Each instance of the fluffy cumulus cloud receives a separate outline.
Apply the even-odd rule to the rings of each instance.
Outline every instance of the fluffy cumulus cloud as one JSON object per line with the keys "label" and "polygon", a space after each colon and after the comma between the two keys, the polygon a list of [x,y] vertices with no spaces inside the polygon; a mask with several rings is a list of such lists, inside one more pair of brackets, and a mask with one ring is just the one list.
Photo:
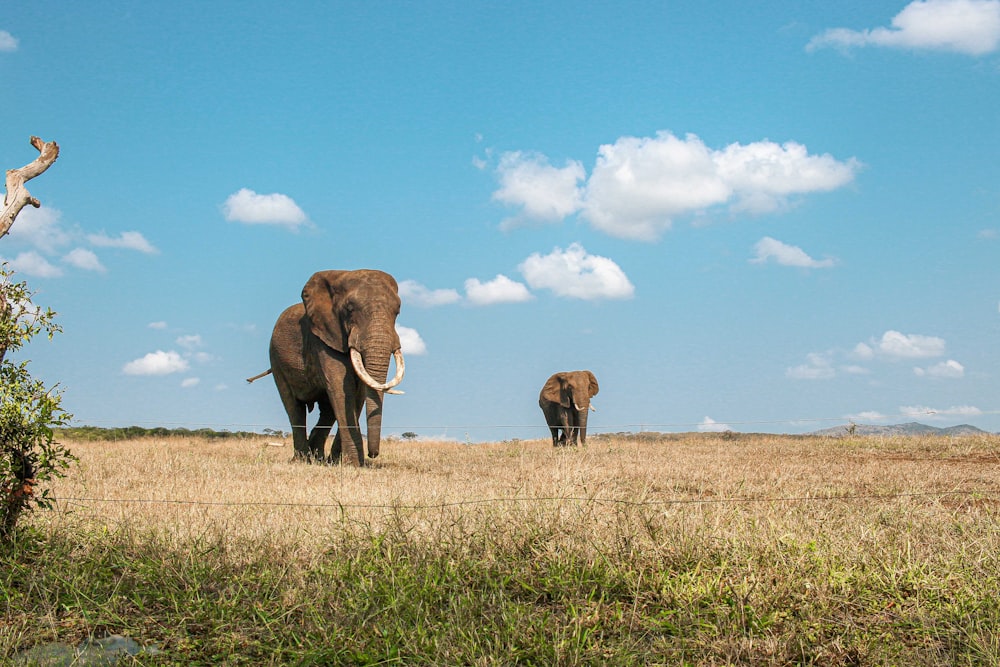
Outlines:
{"label": "fluffy cumulus cloud", "polygon": [[61,211],[43,205],[39,208],[27,207],[23,209],[10,229],[8,238],[11,243],[26,245],[38,250],[46,254],[51,254],[66,246],[72,242],[73,238],[72,234],[63,228]]}
{"label": "fluffy cumulus cloud", "polygon": [[849,48],[869,46],[950,51],[976,56],[987,54],[996,51],[1000,45],[1000,0],[916,0],[905,7],[891,19],[891,26],[859,30],[843,28],[830,29],[813,38],[806,47],[810,51],[825,47]]}
{"label": "fluffy cumulus cloud", "polygon": [[574,243],[565,250],[556,247],[549,255],[533,254],[521,263],[519,269],[531,289],[548,289],[558,296],[589,300],[604,299],[626,299],[634,296],[634,287],[622,269],[611,259],[587,253],[581,245]]}
{"label": "fluffy cumulus cloud", "polygon": [[12,52],[17,50],[19,42],[19,40],[8,32],[0,29],[0,52]]}
{"label": "fluffy cumulus cloud", "polygon": [[401,281],[398,285],[400,298],[404,303],[421,307],[433,307],[455,303],[461,300],[460,294],[455,289],[430,289],[411,279]]}
{"label": "fluffy cumulus cloud", "polygon": [[552,221],[577,213],[595,228],[613,236],[644,241],[656,240],[678,216],[703,213],[715,206],[729,205],[732,210],[759,213],[782,208],[795,195],[837,189],[852,181],[861,164],[853,158],[842,162],[829,155],[812,155],[803,145],[793,142],[779,144],[766,140],[745,145],[736,143],[719,150],[711,149],[692,133],[681,139],[669,132],[658,132],[655,137],[621,137],[614,143],[600,146],[594,168],[582,188],[578,183],[586,176],[580,163],[571,162],[561,169],[551,167],[543,156],[508,153],[497,168],[500,185],[493,198],[508,205],[521,207],[521,217]]}
{"label": "fluffy cumulus cloud", "polygon": [[400,339],[402,351],[404,355],[423,355],[427,353],[427,347],[424,341],[416,330],[412,328],[403,326],[397,324],[395,328]]}
{"label": "fluffy cumulus cloud", "polygon": [[181,382],[181,388],[189,388],[197,386],[200,382],[200,378],[194,377],[186,378]]}
{"label": "fluffy cumulus cloud", "polygon": [[48,260],[39,253],[34,251],[26,251],[19,254],[12,259],[4,259],[15,272],[23,275],[41,278],[55,278],[63,275],[63,271],[49,262]]}
{"label": "fluffy cumulus cloud", "polygon": [[288,196],[280,193],[266,194],[259,194],[247,188],[243,188],[228,197],[222,207],[225,218],[229,221],[251,224],[269,224],[285,226],[291,229],[296,229],[307,222],[307,217],[300,207]]}
{"label": "fluffy cumulus cloud", "polygon": [[111,237],[103,232],[96,234],[87,235],[88,240],[93,246],[102,247],[120,248],[134,250],[147,254],[155,254],[159,252],[140,232],[134,231],[126,231],[115,237]]}
{"label": "fluffy cumulus cloud", "polygon": [[70,265],[80,269],[102,273],[106,272],[106,269],[93,251],[83,248],[76,248],[68,253],[63,257],[63,261]]}
{"label": "fluffy cumulus cloud", "polygon": [[493,199],[508,205],[522,208],[522,214],[504,221],[501,225],[505,230],[531,220],[547,222],[558,221],[576,212],[580,206],[582,190],[579,184],[585,177],[585,170],[580,162],[570,161],[563,167],[553,167],[545,156],[538,153],[508,152],[501,157],[497,170],[500,187],[493,194]]}
{"label": "fluffy cumulus cloud", "polygon": [[786,244],[770,237],[764,237],[754,245],[754,256],[750,261],[754,263],[765,263],[771,261],[783,266],[806,268],[829,268],[836,264],[835,260],[829,258],[821,260],[816,260],[810,256],[799,247]]}
{"label": "fluffy cumulus cloud", "polygon": [[792,379],[807,380],[822,380],[834,378],[837,372],[833,362],[832,353],[827,352],[825,353],[811,353],[807,355],[806,363],[786,369],[786,376]]}
{"label": "fluffy cumulus cloud", "polygon": [[[870,368],[850,362],[897,362],[905,360],[934,358],[944,356],[947,343],[942,338],[918,334],[906,334],[893,330],[888,330],[879,338],[873,338],[866,342],[859,343],[847,351],[835,350],[807,354],[806,363],[787,369],[785,376],[793,379],[816,380],[835,378],[840,374],[856,375],[869,374]],[[964,365],[954,360],[949,360],[924,368],[914,368],[915,375],[940,378],[959,378],[964,376]]]}
{"label": "fluffy cumulus cloud", "polygon": [[465,291],[468,302],[473,305],[489,305],[501,303],[516,303],[530,300],[534,298],[524,284],[513,280],[499,273],[494,279],[484,283],[475,278],[471,278],[465,281]]}
{"label": "fluffy cumulus cloud", "polygon": [[915,334],[905,334],[890,329],[884,333],[881,339],[876,342],[875,347],[877,352],[891,359],[904,359],[929,358],[943,355],[945,351],[945,340],[938,337]]}
{"label": "fluffy cumulus cloud", "polygon": [[698,426],[698,430],[701,432],[725,432],[733,430],[726,424],[717,422],[709,417],[707,415],[702,422]]}
{"label": "fluffy cumulus cloud", "polygon": [[63,275],[63,270],[55,265],[56,261],[73,268],[104,273],[108,270],[93,250],[79,246],[67,252],[66,248],[72,245],[85,243],[98,248],[120,248],[138,251],[147,254],[154,254],[159,251],[144,238],[141,233],[134,231],[123,232],[117,237],[111,237],[104,233],[86,234],[76,226],[64,226],[60,210],[43,206],[37,209],[29,208],[23,210],[10,230],[9,239],[13,246],[29,247],[12,265],[19,272],[38,277],[58,277]]}
{"label": "fluffy cumulus cloud", "polygon": [[954,360],[948,360],[925,368],[919,367],[914,367],[914,373],[921,377],[925,376],[937,378],[960,378],[964,376],[965,370],[964,366],[960,363]]}
{"label": "fluffy cumulus cloud", "polygon": [[130,375],[166,375],[186,371],[189,367],[188,361],[175,351],[166,351],[159,350],[127,363],[123,368],[124,373]]}

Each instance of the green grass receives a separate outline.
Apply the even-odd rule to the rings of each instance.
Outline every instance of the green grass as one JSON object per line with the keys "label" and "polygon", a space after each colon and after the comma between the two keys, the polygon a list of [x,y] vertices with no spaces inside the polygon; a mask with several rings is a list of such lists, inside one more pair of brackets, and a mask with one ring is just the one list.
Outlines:
{"label": "green grass", "polygon": [[[303,563],[277,544],[231,542],[217,537],[170,546],[155,536],[129,533],[57,534],[42,540],[29,537],[0,553],[0,655],[10,657],[14,649],[73,634],[99,636],[112,631],[158,646],[163,653],[140,657],[139,664],[536,664],[824,664],[997,664],[1000,657],[996,628],[1000,628],[1000,577],[994,560],[956,558],[928,562],[899,555],[846,560],[821,540],[803,544],[790,540],[758,545],[715,540],[708,534],[690,535],[679,544],[640,551],[623,543],[618,550],[588,555],[552,547],[563,541],[544,527],[526,525],[520,534],[477,534],[460,545],[409,539],[404,530],[346,532],[313,560]],[[626,516],[635,529],[646,518]]]}

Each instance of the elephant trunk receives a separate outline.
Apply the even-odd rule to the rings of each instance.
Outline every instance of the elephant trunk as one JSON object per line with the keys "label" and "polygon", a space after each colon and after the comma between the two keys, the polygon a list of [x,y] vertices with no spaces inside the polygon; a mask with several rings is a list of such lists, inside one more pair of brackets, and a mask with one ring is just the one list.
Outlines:
{"label": "elephant trunk", "polygon": [[581,445],[585,445],[588,419],[589,413],[589,406],[585,406],[581,407],[577,407],[577,423],[579,427],[579,441]]}
{"label": "elephant trunk", "polygon": [[[402,354],[398,349],[392,350],[393,343],[387,336],[375,336],[367,339],[364,350],[351,349],[352,363],[357,374],[364,384],[367,427],[368,451],[369,458],[374,458],[379,455],[381,435],[383,391],[396,385],[402,378],[404,364]],[[394,356],[396,360],[396,375],[391,382],[386,383],[390,356]]]}

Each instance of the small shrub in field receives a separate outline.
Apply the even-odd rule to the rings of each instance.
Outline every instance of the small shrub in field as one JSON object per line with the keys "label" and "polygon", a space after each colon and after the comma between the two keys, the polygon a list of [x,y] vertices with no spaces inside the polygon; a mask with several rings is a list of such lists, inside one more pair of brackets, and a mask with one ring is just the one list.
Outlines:
{"label": "small shrub in field", "polygon": [[35,507],[49,507],[51,503],[47,489],[39,490],[40,484],[55,477],[61,477],[74,458],[68,449],[54,441],[53,427],[63,425],[72,417],[61,409],[61,395],[54,388],[46,388],[42,382],[32,378],[28,370],[28,360],[16,362],[7,358],[7,352],[16,351],[38,334],[44,332],[50,338],[61,329],[54,323],[54,313],[50,310],[43,311],[33,305],[26,283],[12,283],[10,270],[4,265],[0,269],[0,540],[9,539],[21,514]]}

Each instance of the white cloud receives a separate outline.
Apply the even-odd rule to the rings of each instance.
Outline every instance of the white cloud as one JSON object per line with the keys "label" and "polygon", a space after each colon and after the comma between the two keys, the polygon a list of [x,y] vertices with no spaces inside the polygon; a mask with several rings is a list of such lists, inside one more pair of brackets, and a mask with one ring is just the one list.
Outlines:
{"label": "white cloud", "polygon": [[698,430],[701,432],[720,432],[733,431],[728,424],[719,423],[707,416],[706,416],[702,422],[698,425]]}
{"label": "white cloud", "polygon": [[[894,362],[906,359],[916,359],[942,356],[946,349],[945,341],[941,338],[916,334],[904,334],[890,329],[879,339],[872,339],[869,343],[859,343],[849,351],[838,349],[808,354],[805,364],[786,369],[787,378],[812,380],[835,378],[839,373],[851,375],[866,375],[872,373],[869,368],[850,363],[849,360]],[[963,377],[964,367],[953,359],[927,368],[915,368],[914,372],[919,376],[944,377]]]}
{"label": "white cloud", "polygon": [[270,224],[285,225],[292,229],[296,229],[307,221],[306,215],[292,199],[286,195],[277,193],[262,195],[244,187],[228,197],[223,206],[223,212],[226,220],[250,224]]}
{"label": "white cloud", "polygon": [[177,338],[176,343],[184,349],[191,350],[201,347],[203,343],[201,336],[197,334],[192,335],[184,335]]}
{"label": "white cloud", "polygon": [[398,283],[400,299],[408,304],[423,307],[431,307],[450,304],[462,300],[460,295],[455,289],[438,289],[432,290],[413,280],[407,279]]}
{"label": "white cloud", "polygon": [[533,298],[526,286],[522,283],[514,281],[502,274],[498,274],[493,280],[483,283],[474,277],[465,281],[465,288],[467,301],[474,305],[488,305],[500,303],[514,303],[527,301]]}
{"label": "white cloud", "polygon": [[0,29],[0,52],[12,52],[17,50],[19,42],[19,40],[8,32]]}
{"label": "white cloud", "polygon": [[100,261],[96,254],[88,249],[80,248],[76,248],[63,257],[63,261],[78,268],[103,273],[107,270]]}
{"label": "white cloud", "polygon": [[148,328],[158,330],[162,330],[167,328],[167,323],[164,321],[156,321],[148,324]]}
{"label": "white cloud", "polygon": [[45,253],[52,253],[72,242],[72,235],[63,229],[61,225],[62,212],[44,205],[39,208],[27,207],[23,209],[10,229],[8,237],[12,242],[25,244],[38,249]]}
{"label": "white cloud", "polygon": [[576,184],[586,175],[578,162],[570,162],[562,170],[549,166],[545,156],[508,153],[497,168],[501,183],[493,198],[506,204],[522,207],[521,217],[547,221],[558,220],[577,212],[595,228],[616,237],[648,241],[656,240],[679,215],[703,213],[714,206],[730,204],[734,211],[764,212],[781,208],[793,195],[837,189],[850,182],[861,165],[855,158],[841,162],[829,155],[810,155],[805,146],[794,142],[779,144],[766,140],[745,145],[734,143],[721,150],[710,149],[693,133],[682,139],[662,130],[653,137],[621,137],[614,143],[600,146],[594,168],[583,189]]}
{"label": "white cloud", "polygon": [[901,406],[900,411],[902,415],[911,418],[940,419],[945,419],[949,417],[964,417],[981,415],[982,411],[978,408],[973,406],[954,406],[949,408],[941,409],[932,408],[924,406]]}
{"label": "white cloud", "polygon": [[852,181],[856,172],[860,169],[860,163],[852,158],[845,162],[839,162],[829,154],[809,155],[806,147],[793,141],[780,144],[769,141],[759,141],[747,145],[731,144],[724,149],[713,153],[718,173],[734,191],[734,209],[760,213],[776,210],[785,205],[788,197],[799,194],[834,190]]}
{"label": "white cloud", "polygon": [[764,237],[754,245],[755,257],[749,261],[753,263],[765,263],[771,259],[779,265],[806,268],[828,268],[834,266],[836,262],[832,259],[817,260],[812,258],[799,247],[786,244],[770,237]]}
{"label": "white cloud", "polygon": [[829,46],[843,48],[872,46],[950,51],[971,55],[982,55],[995,51],[1000,43],[1000,0],[917,0],[904,7],[891,21],[891,27],[857,30],[838,28],[828,30],[813,38],[805,48],[810,51]]}
{"label": "white cloud", "polygon": [[696,135],[689,135],[683,140],[668,132],[659,132],[655,138],[621,137],[615,143],[600,146],[596,163],[587,184],[583,216],[596,228],[613,236],[647,241],[655,239],[672,225],[672,219],[679,215],[723,203],[732,196],[732,189],[719,174],[712,153]]}
{"label": "white cloud", "polygon": [[565,251],[557,247],[550,254],[543,256],[537,253],[531,255],[518,266],[531,289],[547,289],[559,296],[589,300],[598,299],[624,299],[633,297],[634,287],[620,267],[612,260],[601,256],[589,255],[579,243],[573,243]]}
{"label": "white cloud", "polygon": [[130,375],[164,375],[186,371],[189,367],[189,363],[175,351],[166,351],[159,350],[127,363],[123,368],[124,373]]}
{"label": "white cloud", "polygon": [[188,388],[196,386],[200,383],[200,378],[194,377],[184,379],[181,383],[181,388]]}
{"label": "white cloud", "polygon": [[577,161],[568,161],[565,167],[559,168],[551,166],[544,155],[517,151],[503,154],[497,168],[500,186],[493,194],[493,199],[508,205],[523,208],[522,216],[505,220],[500,228],[508,229],[529,220],[549,222],[558,221],[576,212],[581,204],[582,191],[578,183],[586,177],[584,167]]}
{"label": "white cloud", "polygon": [[914,367],[914,373],[918,376],[925,376],[939,378],[960,378],[964,376],[965,370],[964,366],[960,363],[954,360],[948,360],[926,368]]}
{"label": "white cloud", "polygon": [[915,334],[906,335],[894,330],[889,330],[884,333],[881,339],[874,344],[879,353],[893,359],[916,358],[926,358],[944,355],[945,349],[945,341],[938,337]]}
{"label": "white cloud", "polygon": [[851,357],[863,360],[869,360],[874,358],[875,352],[872,347],[863,342],[857,344],[853,349],[850,354]]}
{"label": "white cloud", "polygon": [[110,237],[103,232],[96,234],[88,235],[87,239],[92,244],[99,247],[108,247],[129,249],[138,251],[147,254],[156,254],[160,251],[151,244],[140,232],[134,231],[122,232],[117,238]]}
{"label": "white cloud", "polygon": [[404,355],[423,355],[427,353],[427,346],[417,331],[413,328],[402,326],[397,324],[395,328],[401,343],[401,348]]}
{"label": "white cloud", "polygon": [[866,411],[853,415],[848,415],[847,419],[858,422],[875,422],[888,420],[888,417],[876,411]]}
{"label": "white cloud", "polygon": [[43,278],[53,278],[63,276],[63,271],[49,262],[41,255],[34,251],[21,252],[13,259],[6,260],[9,265],[16,273],[20,273],[25,275]]}
{"label": "white cloud", "polygon": [[786,369],[785,376],[792,379],[811,380],[821,380],[830,379],[836,376],[836,371],[833,365],[831,353],[811,353],[807,355],[807,363],[794,367]]}

